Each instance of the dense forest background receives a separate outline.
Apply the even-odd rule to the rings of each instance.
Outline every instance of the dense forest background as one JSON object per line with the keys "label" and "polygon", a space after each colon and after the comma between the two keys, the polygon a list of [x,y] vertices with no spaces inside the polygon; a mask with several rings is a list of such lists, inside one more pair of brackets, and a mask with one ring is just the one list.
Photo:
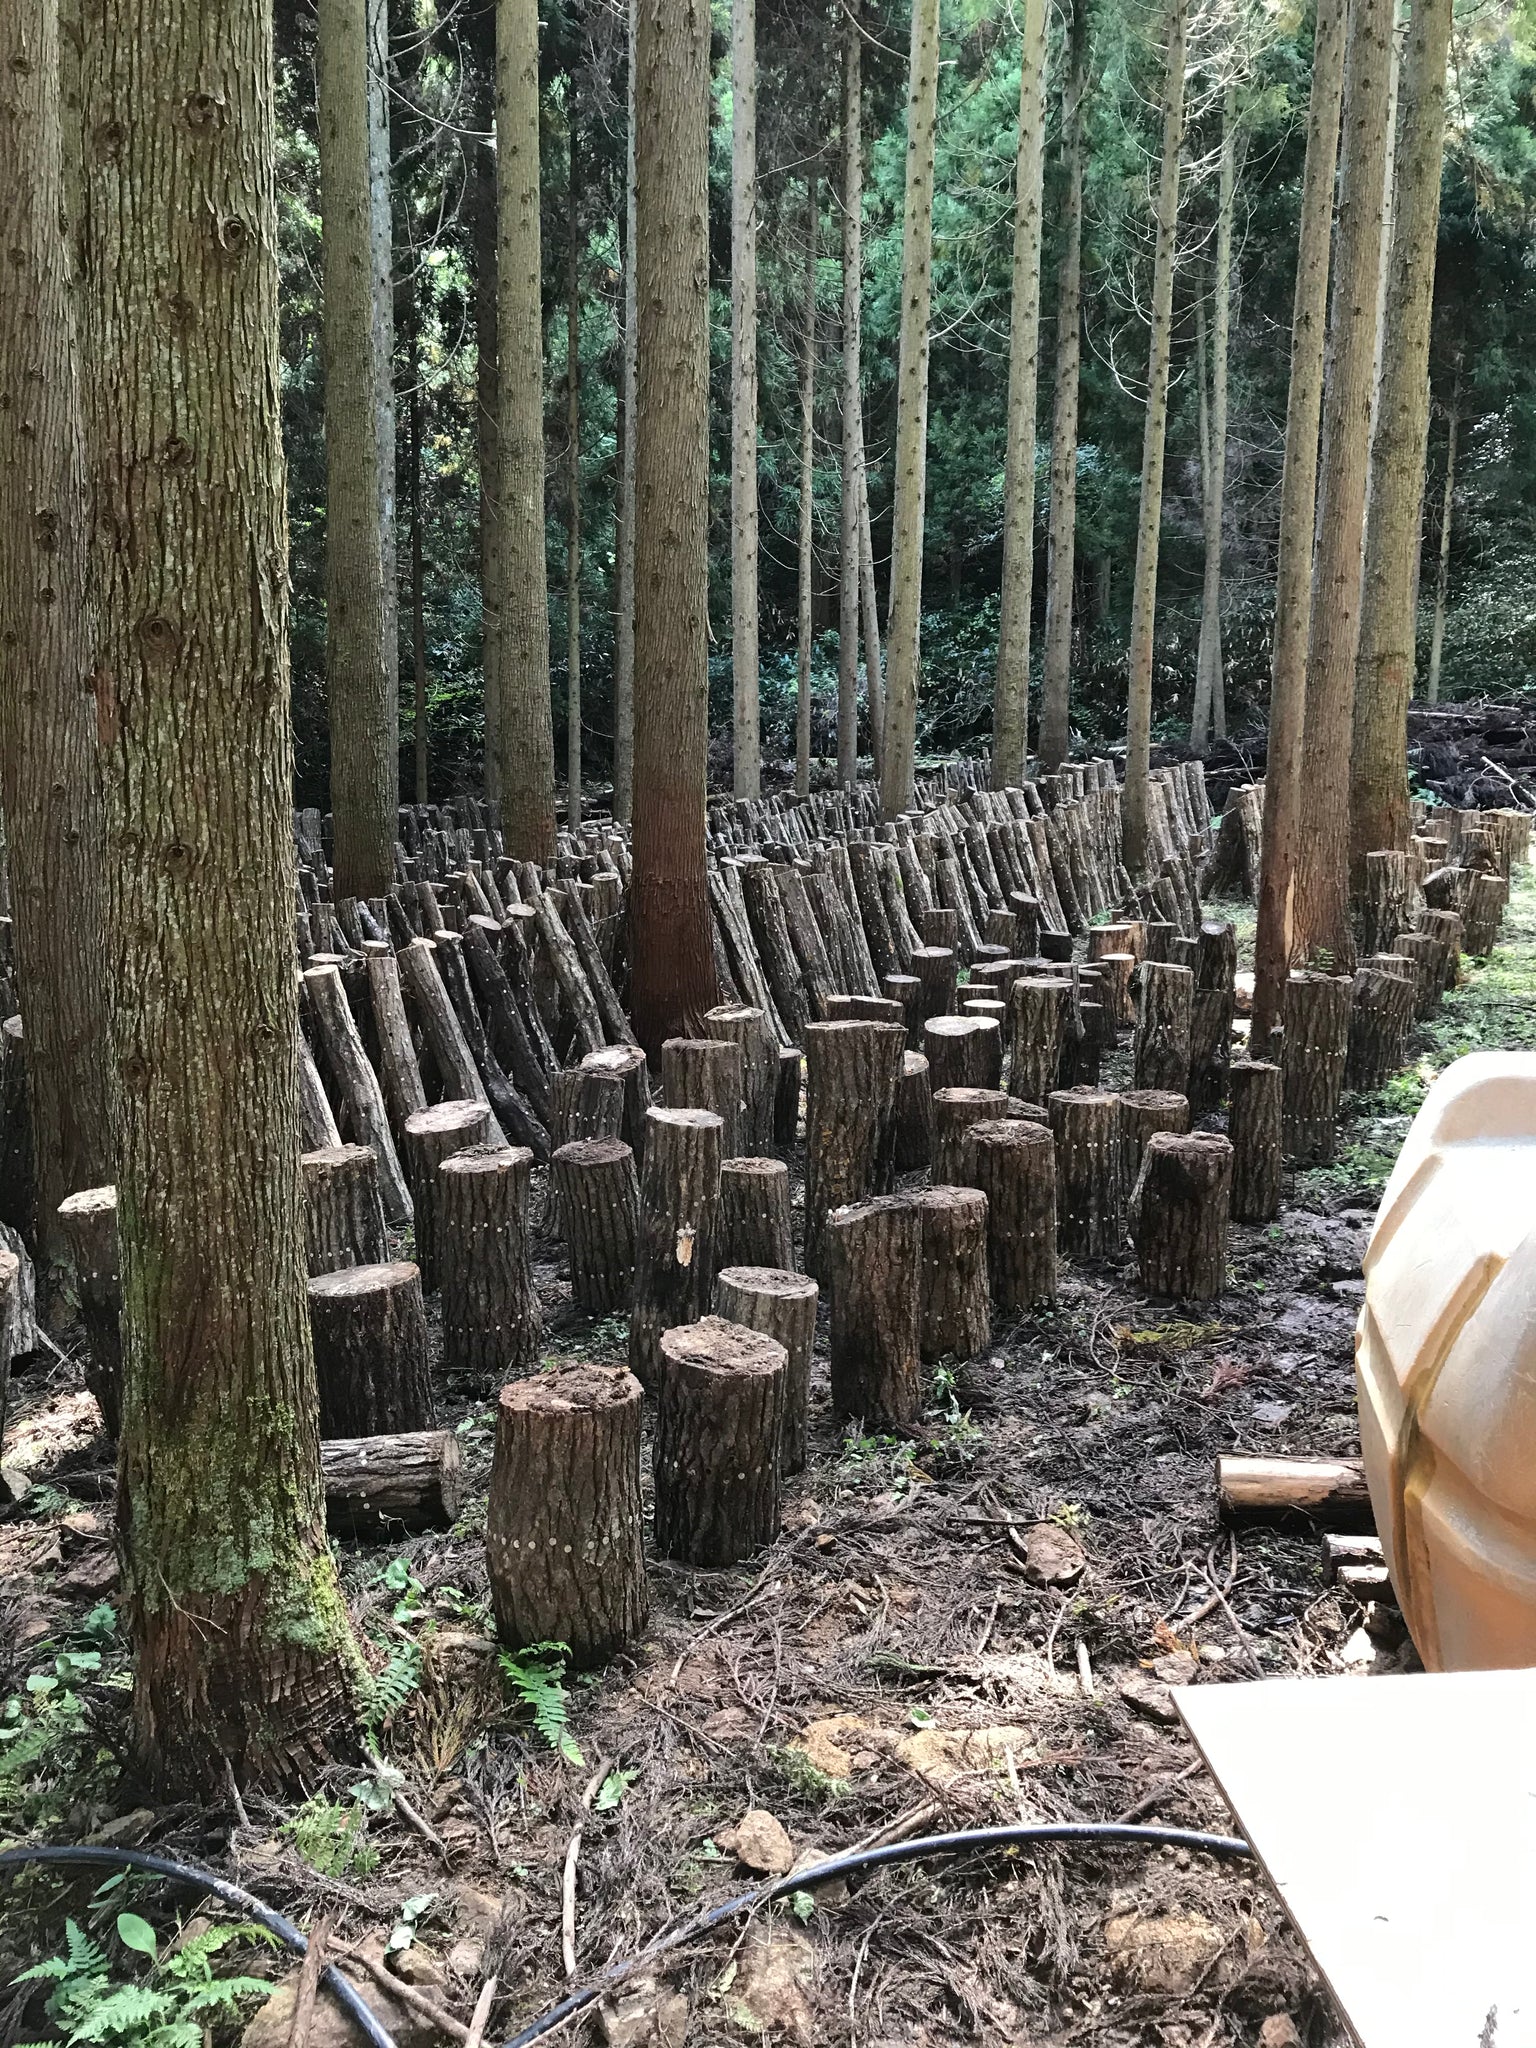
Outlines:
{"label": "dense forest background", "polygon": [[[1198,348],[1211,282],[1222,86],[1235,78],[1240,125],[1225,523],[1224,644],[1230,731],[1253,730],[1267,691],[1292,289],[1312,29],[1292,0],[1254,14],[1205,0],[1193,19],[1154,702],[1156,733],[1176,737],[1191,715],[1202,564]],[[1451,413],[1458,427],[1442,694],[1506,693],[1536,680],[1536,357],[1525,343],[1536,308],[1536,8],[1475,0],[1455,13],[1437,266],[1420,616],[1421,656],[1429,635]],[[408,786],[418,601],[434,797],[478,783],[482,724],[477,447],[477,270],[488,221],[490,9],[469,0],[393,0],[390,23],[403,765]],[[954,0],[945,7],[934,235],[934,297],[919,746],[933,750],[990,732],[1001,558],[1007,351],[1020,38],[1009,0]],[[838,6],[764,0],[759,13],[761,649],[765,761],[793,755],[800,389],[809,226],[817,222],[814,753],[834,752],[839,491]],[[548,552],[557,748],[563,748],[568,422],[566,298],[573,250],[580,290],[583,754],[599,776],[609,760],[621,358],[626,24],[614,0],[549,0],[541,35]],[[1084,740],[1103,746],[1123,732],[1124,658],[1144,415],[1145,315],[1158,135],[1159,24],[1138,0],[1095,0],[1088,113],[1073,712]],[[312,8],[280,0],[283,347],[294,591],[293,682],[301,801],[326,803],[328,756],[324,686],[324,459]],[[906,21],[866,8],[864,396],[874,548],[883,610],[890,515],[905,138]],[[727,0],[715,0],[716,117],[710,181],[714,383],[711,485],[712,728],[728,773],[730,716],[729,443],[730,104]],[[1060,96],[1049,89],[1036,520],[1036,613],[1044,603]],[[1061,22],[1052,21],[1052,77],[1063,62]]]}

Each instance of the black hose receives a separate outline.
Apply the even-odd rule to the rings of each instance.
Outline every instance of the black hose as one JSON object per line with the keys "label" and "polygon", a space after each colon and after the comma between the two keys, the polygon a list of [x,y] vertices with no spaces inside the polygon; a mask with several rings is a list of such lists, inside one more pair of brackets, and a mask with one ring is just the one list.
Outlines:
{"label": "black hose", "polygon": [[1115,1822],[1039,1824],[972,1829],[912,1839],[848,1853],[809,1867],[715,1907],[681,1929],[657,1939],[647,1949],[617,1965],[568,1996],[504,2044],[502,2048],[527,2048],[588,2006],[643,1963],[704,1934],[735,1915],[860,1871],[938,1855],[1050,1843],[1139,1843],[1188,1849],[1218,1856],[1252,1857],[1251,1847],[1241,1839],[1176,1828]]}
{"label": "black hose", "polygon": [[[308,1951],[308,1941],[302,1932],[290,1921],[249,1892],[207,1870],[142,1851],[104,1846],[41,1846],[0,1850],[0,1872],[35,1865],[129,1868],[165,1878],[214,1895],[264,1927],[300,1957]],[[363,1997],[335,1965],[327,1965],[320,1978],[365,2033],[374,2048],[395,2048],[395,2042]]]}

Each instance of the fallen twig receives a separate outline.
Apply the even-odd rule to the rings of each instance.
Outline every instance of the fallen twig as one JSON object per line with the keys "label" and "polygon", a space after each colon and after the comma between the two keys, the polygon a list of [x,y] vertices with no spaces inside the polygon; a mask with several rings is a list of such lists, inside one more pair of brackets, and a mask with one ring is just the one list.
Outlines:
{"label": "fallen twig", "polygon": [[469,2030],[431,1998],[398,1976],[393,1974],[360,1947],[353,1947],[339,1953],[355,1962],[368,1973],[381,1988],[430,2024],[461,2044],[469,2042]]}
{"label": "fallen twig", "polygon": [[493,2000],[498,1984],[498,1979],[494,1974],[486,1979],[479,1995],[470,2024],[465,2048],[479,2048],[487,2025]]}
{"label": "fallen twig", "polygon": [[300,1972],[298,1987],[288,2038],[288,2048],[306,2048],[312,2026],[320,1977],[325,1966],[328,1929],[328,1921],[322,1916],[312,1928]]}
{"label": "fallen twig", "polygon": [[1134,1821],[1153,1809],[1168,1793],[1197,1775],[1203,1769],[1203,1760],[1198,1758],[1182,1771],[1174,1776],[1158,1782],[1129,1807],[1114,1817],[1116,1824],[1126,1824]]}

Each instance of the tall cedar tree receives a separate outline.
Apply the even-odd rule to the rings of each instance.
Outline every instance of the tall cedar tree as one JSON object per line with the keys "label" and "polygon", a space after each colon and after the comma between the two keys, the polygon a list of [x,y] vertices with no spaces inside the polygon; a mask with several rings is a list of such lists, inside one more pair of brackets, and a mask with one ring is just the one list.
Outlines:
{"label": "tall cedar tree", "polygon": [[568,157],[566,318],[567,540],[567,818],[572,827],[580,823],[582,800],[581,584],[582,548],[581,465],[581,368],[580,361],[581,295],[580,187],[575,75],[568,79]]}
{"label": "tall cedar tree", "polygon": [[316,45],[322,251],[326,474],[326,669],[329,712],[335,884],[337,897],[376,897],[393,887],[399,775],[396,664],[390,659],[385,566],[379,389],[390,373],[380,357],[381,330],[376,301],[367,0],[318,0]]}
{"label": "tall cedar tree", "polygon": [[1228,375],[1238,124],[1235,85],[1229,84],[1224,95],[1212,288],[1209,381],[1201,369],[1202,455],[1202,508],[1204,535],[1204,569],[1195,699],[1191,728],[1191,744],[1203,750],[1213,729],[1216,740],[1226,739],[1225,702],[1221,622],[1223,534],[1228,431]]}
{"label": "tall cedar tree", "polygon": [[1017,146],[1001,598],[995,691],[992,781],[997,790],[1022,784],[1025,772],[1033,579],[1042,198],[1046,45],[1046,0],[1025,0],[1021,41],[1021,89]]}
{"label": "tall cedar tree", "polygon": [[[857,0],[848,0],[842,27],[841,177],[842,225],[841,489],[837,730],[838,781],[850,786],[857,776],[857,752],[861,534],[864,483],[862,413],[862,208],[863,202],[862,37]],[[809,698],[802,709],[804,744],[803,790],[809,790]]]}
{"label": "tall cedar tree", "polygon": [[1347,53],[1337,232],[1328,353],[1302,753],[1300,822],[1293,903],[1292,961],[1336,974],[1352,971],[1356,954],[1348,903],[1350,747],[1362,583],[1362,552],[1377,334],[1377,282],[1381,258],[1393,25],[1393,0],[1352,0]]}
{"label": "tall cedar tree", "polygon": [[1155,614],[1171,353],[1173,287],[1177,232],[1180,161],[1183,136],[1187,0],[1170,0],[1166,20],[1162,153],[1156,216],[1156,236],[1150,318],[1149,368],[1128,664],[1127,753],[1123,801],[1125,863],[1133,878],[1142,879],[1145,866]]}
{"label": "tall cedar tree", "polygon": [[913,0],[909,72],[908,115],[890,595],[888,614],[886,721],[881,776],[883,814],[890,821],[908,807],[914,795],[917,697],[920,646],[929,366],[935,135],[939,68],[939,0]]}
{"label": "tall cedar tree", "polygon": [[758,607],[759,534],[758,499],[757,146],[756,0],[731,0],[731,85],[732,89],[731,326],[732,395],[731,540],[733,711],[733,790],[737,798],[757,798],[761,784]]}
{"label": "tall cedar tree", "polygon": [[0,21],[0,246],[6,253],[6,284],[0,295],[0,767],[7,832],[15,960],[22,1016],[35,1174],[34,1211],[20,1221],[50,1261],[64,1256],[57,1234],[56,1206],[67,1193],[112,1179],[106,990],[103,973],[103,819],[94,716],[86,680],[91,661],[84,447],[61,126],[58,0],[8,0]]}
{"label": "tall cedar tree", "polygon": [[670,0],[667,6],[640,5],[636,25],[636,267],[638,382],[634,429],[636,477],[636,552],[633,863],[630,903],[631,1003],[635,1033],[654,1061],[666,1037],[698,1028],[718,996],[706,871],[708,708],[708,449],[709,429],[708,178],[711,22],[708,0]]}
{"label": "tall cedar tree", "polygon": [[1081,353],[1081,275],[1084,161],[1084,112],[1090,61],[1089,0],[1074,0],[1069,28],[1067,66],[1062,95],[1061,157],[1062,179],[1061,245],[1056,304],[1056,347],[1041,716],[1037,750],[1040,768],[1054,773],[1068,753],[1075,549],[1078,411]]}
{"label": "tall cedar tree", "polygon": [[286,541],[279,363],[274,86],[270,0],[108,0],[87,16],[85,133],[114,140],[86,155],[87,357],[114,370],[87,382],[100,611],[94,677],[108,804],[106,980],[113,990],[112,1051],[120,1086],[118,1193],[125,1368],[118,1504],[126,1617],[137,1655],[132,1730],[138,1766],[161,1785],[221,1787],[228,1758],[239,1776],[288,1783],[311,1774],[351,1721],[357,1659],[325,1534],[298,1154]]}
{"label": "tall cedar tree", "polygon": [[479,477],[477,538],[482,609],[483,750],[485,790],[489,798],[499,798],[500,716],[499,601],[497,580],[500,558],[500,507],[497,264],[497,157],[489,137],[494,116],[495,0],[487,0],[470,17],[468,44],[472,50],[470,116],[476,134],[463,139],[466,155],[465,180],[473,270],[476,354],[475,443]]}
{"label": "tall cedar tree", "polygon": [[801,358],[797,574],[797,663],[796,788],[803,794],[808,791],[811,735],[811,678],[814,618],[814,480],[817,317],[816,295],[818,254],[819,181],[813,176],[808,188]]}
{"label": "tall cedar tree", "polygon": [[1455,359],[1451,395],[1446,408],[1446,455],[1441,500],[1434,607],[1425,694],[1427,702],[1432,705],[1438,702],[1446,617],[1460,413],[1462,354],[1458,351]]}
{"label": "tall cedar tree", "polygon": [[614,734],[612,810],[615,822],[629,824],[632,815],[634,714],[635,512],[634,431],[638,367],[636,354],[637,320],[635,273],[635,13],[640,0],[629,0],[626,73],[627,120],[624,198],[622,380],[619,415],[623,430],[622,454],[618,466],[618,501],[616,517],[616,616],[614,634],[613,714]]}
{"label": "tall cedar tree", "polygon": [[1409,829],[1406,716],[1413,685],[1417,581],[1429,413],[1429,349],[1442,164],[1451,0],[1415,0],[1402,76],[1378,411],[1373,447],[1359,654],[1357,662],[1350,806],[1353,877],[1357,889],[1363,882],[1365,854],[1379,848],[1405,848]]}
{"label": "tall cedar tree", "polygon": [[548,865],[555,852],[555,779],[545,541],[545,464],[541,286],[539,32],[537,0],[498,0],[496,61],[498,350],[497,355],[499,514],[497,521],[496,612],[498,784],[506,851],[515,858]]}
{"label": "tall cedar tree", "polygon": [[1300,813],[1301,750],[1306,700],[1306,651],[1310,631],[1319,427],[1322,407],[1334,183],[1338,155],[1348,0],[1318,0],[1293,304],[1292,340],[1276,578],[1276,603],[1255,949],[1255,982],[1250,1041],[1260,1057],[1282,1015],[1290,954],[1292,905]]}

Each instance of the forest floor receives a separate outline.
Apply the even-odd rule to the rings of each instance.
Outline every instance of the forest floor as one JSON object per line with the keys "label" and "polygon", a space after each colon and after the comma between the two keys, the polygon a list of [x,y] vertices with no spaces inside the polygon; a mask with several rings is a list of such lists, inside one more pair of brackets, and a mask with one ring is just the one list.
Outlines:
{"label": "forest floor", "polygon": [[[811,1861],[880,1836],[1025,1820],[1141,1818],[1228,1833],[1232,1822],[1171,1710],[1168,1683],[1412,1666],[1400,1619],[1329,1587],[1315,1535],[1224,1529],[1217,1519],[1212,1461],[1229,1450],[1328,1456],[1358,1449],[1351,1357],[1363,1250],[1386,1173],[1428,1083],[1451,1058],[1479,1046],[1536,1046],[1536,874],[1519,877],[1500,948],[1411,1040],[1411,1066],[1378,1095],[1348,1098],[1336,1163],[1292,1177],[1274,1226],[1233,1229],[1228,1291],[1197,1314],[1149,1305],[1129,1261],[1067,1268],[1055,1310],[998,1325],[985,1355],[937,1379],[923,1427],[904,1437],[854,1435],[831,1416],[820,1331],[808,1469],[787,1485],[781,1541],[747,1566],[711,1573],[650,1560],[651,1624],[636,1654],[589,1678],[499,1658],[490,1639],[482,1534],[495,1413],[485,1387],[439,1385],[470,1476],[469,1506],[451,1533],[340,1553],[355,1616],[396,1701],[376,1739],[445,1851],[442,1857],[392,1803],[387,1774],[341,1766],[300,1806],[140,1805],[118,1769],[129,1674],[115,1622],[109,1455],[72,1354],[18,1377],[6,1459],[31,1473],[32,1490],[0,1534],[0,1838],[115,1839],[215,1864],[302,1922],[324,1912],[334,1944],[393,1938],[393,1964],[466,2020],[483,1976],[500,1979],[490,2038],[505,2038],[562,1996],[562,1876],[577,1829],[574,1947],[578,1982],[753,1879],[745,1862]],[[1249,1867],[1140,1845],[907,1865],[731,1923],[679,1950],[571,2034],[632,2047],[773,2039],[890,2048],[963,2041],[1013,2048],[1078,2044],[1338,2043],[1344,2035],[1273,1894]],[[129,1901],[164,1933],[183,1902],[138,1880],[100,1896],[49,1877],[0,1893],[0,2048],[41,2032],[39,2006],[5,1990],[17,1968],[62,1948],[65,1911],[96,1932],[127,1976],[111,1922]],[[553,1242],[539,1244],[549,1359],[624,1360],[625,1325],[575,1316]],[[291,1994],[257,2014],[250,2048],[286,2048]],[[421,2021],[389,2006],[402,2048],[425,2048]],[[341,2042],[339,2024],[322,2015],[311,2048]]]}

